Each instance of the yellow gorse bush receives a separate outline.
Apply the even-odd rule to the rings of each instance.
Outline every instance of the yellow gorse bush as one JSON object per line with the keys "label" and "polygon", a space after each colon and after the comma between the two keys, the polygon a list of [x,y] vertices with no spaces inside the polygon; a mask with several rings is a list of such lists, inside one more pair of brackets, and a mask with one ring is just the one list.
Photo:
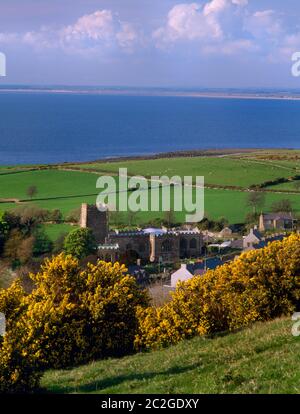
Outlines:
{"label": "yellow gorse bush", "polygon": [[100,261],[95,265],[89,264],[82,270],[77,259],[61,254],[45,262],[38,274],[31,276],[37,287],[27,296],[18,280],[9,289],[0,291],[0,309],[7,317],[7,331],[0,345],[0,391],[24,391],[36,386],[42,371],[47,368],[58,368],[71,366],[110,355],[121,355],[132,351],[138,323],[136,313],[137,305],[144,307],[147,303],[147,295],[139,289],[134,278],[126,274],[126,268],[118,263],[113,264]]}
{"label": "yellow gorse bush", "polygon": [[300,300],[300,236],[295,234],[283,240],[271,243],[265,248],[244,253],[239,258],[212,271],[208,271],[204,276],[195,277],[186,282],[178,284],[176,290],[172,295],[172,300],[160,308],[138,308],[139,330],[135,340],[135,345],[138,349],[163,347],[186,338],[190,338],[197,335],[211,334],[217,332],[237,329],[255,321],[264,321],[293,312]]}

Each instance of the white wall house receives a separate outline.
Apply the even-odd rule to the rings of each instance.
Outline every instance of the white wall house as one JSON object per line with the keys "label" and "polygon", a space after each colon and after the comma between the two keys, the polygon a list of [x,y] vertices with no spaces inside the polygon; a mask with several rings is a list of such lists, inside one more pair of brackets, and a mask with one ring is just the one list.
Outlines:
{"label": "white wall house", "polygon": [[261,234],[260,233],[257,229],[250,229],[250,233],[246,236],[244,237],[243,242],[243,246],[245,250],[249,249],[253,249],[255,245],[259,244],[261,242],[262,238]]}
{"label": "white wall house", "polygon": [[187,265],[185,264],[181,264],[181,267],[171,275],[171,287],[173,287],[175,288],[178,282],[181,281],[185,281],[190,279],[193,278],[193,274],[187,269]]}

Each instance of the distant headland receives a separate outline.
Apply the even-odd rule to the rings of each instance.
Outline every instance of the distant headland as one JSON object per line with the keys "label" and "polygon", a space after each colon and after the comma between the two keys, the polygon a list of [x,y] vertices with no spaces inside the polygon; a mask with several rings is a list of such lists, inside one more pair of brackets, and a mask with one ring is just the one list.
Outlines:
{"label": "distant headland", "polygon": [[234,88],[224,89],[194,88],[189,89],[181,88],[155,88],[147,87],[143,88],[137,87],[120,87],[116,86],[112,87],[92,86],[72,86],[56,85],[50,86],[28,85],[2,85],[0,88],[0,93],[40,93],[63,94],[103,95],[145,96],[180,97],[198,98],[241,99],[253,99],[276,100],[300,100],[300,89],[261,89],[257,88],[241,89]]}

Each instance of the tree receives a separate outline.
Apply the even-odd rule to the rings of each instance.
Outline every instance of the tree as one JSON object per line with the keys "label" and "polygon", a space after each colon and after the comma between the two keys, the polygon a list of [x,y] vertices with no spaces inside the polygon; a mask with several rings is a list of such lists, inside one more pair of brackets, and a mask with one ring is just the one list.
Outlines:
{"label": "tree", "polygon": [[225,227],[229,225],[229,223],[227,219],[223,217],[220,218],[216,221],[213,223],[213,230],[216,231],[221,231]]}
{"label": "tree", "polygon": [[279,212],[284,212],[289,213],[293,211],[293,209],[291,201],[288,199],[282,199],[282,200],[274,202],[271,207],[272,211],[276,213]]}
{"label": "tree", "polygon": [[251,192],[248,197],[247,200],[247,205],[251,207],[252,207],[254,215],[255,214],[256,214],[258,208],[262,208],[264,206],[265,202],[265,195],[261,192]]}
{"label": "tree", "polygon": [[30,236],[23,239],[18,249],[18,257],[20,264],[25,264],[29,262],[32,259],[35,240],[36,239],[32,236]]}
{"label": "tree", "polygon": [[24,205],[26,206],[21,206],[4,215],[6,221],[11,229],[17,229],[21,231],[25,235],[30,235],[34,231],[37,226],[47,220],[49,212],[34,205]]}
{"label": "tree", "polygon": [[9,258],[12,262],[18,260],[18,253],[19,247],[21,244],[23,240],[23,236],[21,232],[19,230],[15,229],[13,230],[12,230],[5,244],[4,249],[4,257]]}
{"label": "tree", "polygon": [[257,213],[248,213],[245,218],[245,223],[250,226],[256,225],[258,223],[259,219],[259,214]]}
{"label": "tree", "polygon": [[32,199],[37,193],[38,191],[36,186],[34,185],[32,185],[28,187],[26,192],[27,196],[28,196]]}
{"label": "tree", "polygon": [[64,243],[64,249],[66,253],[71,255],[79,259],[81,259],[95,252],[97,246],[91,229],[85,228],[79,228],[70,232],[66,237]]}
{"label": "tree", "polygon": [[202,221],[198,223],[198,228],[202,230],[209,230],[211,227],[211,221],[206,217],[204,217]]}
{"label": "tree", "polygon": [[67,232],[61,232],[57,238],[54,242],[53,245],[53,249],[52,249],[54,254],[56,254],[61,253],[64,249],[64,243],[65,239],[68,234]]}
{"label": "tree", "polygon": [[10,259],[13,265],[16,266],[20,264],[23,264],[27,262],[32,258],[34,241],[34,237],[30,236],[25,238],[23,234],[17,229],[13,229],[10,234],[5,244],[4,249],[4,256],[9,259]]}
{"label": "tree", "polygon": [[66,219],[66,221],[72,223],[78,223],[80,219],[81,209],[79,208],[77,208],[72,210],[67,214]]}
{"label": "tree", "polygon": [[57,223],[59,223],[63,221],[63,217],[62,212],[58,209],[54,209],[56,210],[50,211],[48,216],[48,220]]}
{"label": "tree", "polygon": [[38,256],[51,252],[52,248],[53,248],[53,244],[52,242],[46,233],[40,228],[35,231],[34,235],[33,254],[34,256]]}

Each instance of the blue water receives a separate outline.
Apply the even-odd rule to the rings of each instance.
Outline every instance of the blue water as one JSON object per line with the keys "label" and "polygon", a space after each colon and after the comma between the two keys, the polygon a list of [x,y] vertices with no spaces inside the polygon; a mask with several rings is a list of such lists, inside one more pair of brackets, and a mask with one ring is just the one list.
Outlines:
{"label": "blue water", "polygon": [[32,163],[52,163],[68,161],[85,161],[114,156],[135,155],[189,149],[223,148],[300,147],[300,101],[193,98],[181,97],[111,96],[68,94],[26,93],[0,93],[0,165]]}

